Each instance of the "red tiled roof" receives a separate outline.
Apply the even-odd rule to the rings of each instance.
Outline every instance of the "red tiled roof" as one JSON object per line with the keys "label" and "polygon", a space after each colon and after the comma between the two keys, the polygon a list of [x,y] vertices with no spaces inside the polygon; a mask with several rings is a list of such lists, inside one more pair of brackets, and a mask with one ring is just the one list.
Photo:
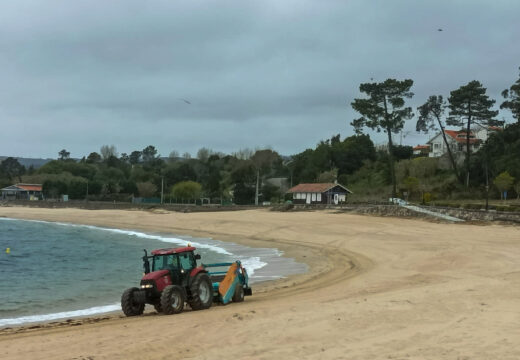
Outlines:
{"label": "red tiled roof", "polygon": [[42,185],[38,184],[16,184],[15,186],[24,190],[29,191],[42,191]]}
{"label": "red tiled roof", "polygon": [[458,135],[459,131],[451,130],[445,130],[445,134],[448,135],[453,138],[456,139],[457,135]]}
{"label": "red tiled roof", "polygon": [[345,187],[339,184],[331,183],[303,183],[293,187],[286,192],[291,193],[299,192],[314,193],[322,193],[336,186],[340,186],[348,192],[353,193]]}
{"label": "red tiled roof", "polygon": [[[453,138],[456,142],[461,143],[466,143],[466,133],[465,131],[445,130],[446,135],[447,135]],[[470,144],[473,144],[481,141],[480,139],[474,138],[470,138],[469,140]],[[458,135],[464,135],[464,137],[458,137]],[[470,136],[475,135],[472,133],[470,133]]]}
{"label": "red tiled roof", "polygon": [[428,145],[418,145],[414,147],[413,150],[429,149],[431,147]]}

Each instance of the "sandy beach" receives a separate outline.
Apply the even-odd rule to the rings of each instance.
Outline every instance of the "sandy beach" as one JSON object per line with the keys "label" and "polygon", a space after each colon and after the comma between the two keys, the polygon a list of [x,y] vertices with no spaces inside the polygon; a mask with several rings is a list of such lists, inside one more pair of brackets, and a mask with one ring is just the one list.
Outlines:
{"label": "sandy beach", "polygon": [[0,359],[342,359],[520,359],[520,227],[500,225],[440,224],[417,220],[363,216],[328,211],[279,213],[262,210],[226,212],[182,213],[106,210],[50,209],[1,207],[0,216],[76,223],[127,229],[136,229],[208,237],[255,247],[275,247],[311,267],[308,273],[258,285],[244,303],[213,307],[209,310],[168,316],[151,313],[135,318],[124,318],[119,313],[89,318],[0,330]]}

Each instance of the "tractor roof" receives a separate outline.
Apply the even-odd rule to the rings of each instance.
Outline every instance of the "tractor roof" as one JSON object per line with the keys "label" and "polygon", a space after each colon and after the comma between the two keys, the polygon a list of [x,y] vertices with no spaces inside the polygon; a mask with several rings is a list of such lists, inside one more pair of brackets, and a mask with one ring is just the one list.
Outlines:
{"label": "tractor roof", "polygon": [[190,246],[187,247],[173,248],[157,249],[152,251],[151,254],[154,255],[164,255],[180,253],[193,251],[197,250],[195,249],[197,248]]}

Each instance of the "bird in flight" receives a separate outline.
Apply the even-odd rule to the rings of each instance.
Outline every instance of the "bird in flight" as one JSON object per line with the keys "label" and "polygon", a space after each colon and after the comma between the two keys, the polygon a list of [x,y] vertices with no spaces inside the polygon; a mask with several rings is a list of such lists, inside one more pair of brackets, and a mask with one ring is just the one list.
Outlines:
{"label": "bird in flight", "polygon": [[178,99],[186,103],[187,104],[191,105],[191,102],[183,98]]}

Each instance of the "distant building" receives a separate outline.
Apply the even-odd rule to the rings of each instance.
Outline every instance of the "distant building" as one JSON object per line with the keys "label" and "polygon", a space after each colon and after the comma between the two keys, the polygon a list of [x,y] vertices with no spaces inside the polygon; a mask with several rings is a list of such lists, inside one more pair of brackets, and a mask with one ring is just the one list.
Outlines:
{"label": "distant building", "polygon": [[348,194],[353,194],[350,190],[340,184],[332,183],[303,183],[289,189],[287,192],[293,194],[293,204],[337,204],[346,202]]}
{"label": "distant building", "polygon": [[495,132],[503,130],[502,129],[502,128],[495,126],[491,126],[487,127],[477,124],[477,125],[473,131],[475,134],[476,138],[482,140],[482,142],[486,142],[489,136],[489,135]]}
{"label": "distant building", "polygon": [[5,200],[39,200],[43,197],[41,184],[26,184],[21,183],[13,185],[0,189],[1,193],[0,199]]}
{"label": "distant building", "polygon": [[428,145],[418,145],[414,147],[413,148],[413,155],[420,156],[428,156],[430,151],[430,146]]}
{"label": "distant building", "polygon": [[[466,131],[445,130],[446,138],[448,145],[453,153],[466,151]],[[440,132],[430,140],[427,143],[430,147],[429,157],[439,157],[447,153],[448,149],[445,143],[441,132]],[[477,138],[473,132],[469,133],[470,143],[470,151],[475,152],[479,149],[481,144],[483,140]]]}
{"label": "distant building", "polygon": [[[501,130],[501,128],[494,126],[485,127],[478,124],[469,134],[470,141],[470,151],[475,152],[479,150],[481,146],[488,138],[489,134]],[[449,146],[453,153],[462,153],[466,152],[466,130],[445,130],[446,138]],[[429,157],[439,157],[447,153],[447,147],[442,136],[441,131],[426,143],[430,146]]]}

